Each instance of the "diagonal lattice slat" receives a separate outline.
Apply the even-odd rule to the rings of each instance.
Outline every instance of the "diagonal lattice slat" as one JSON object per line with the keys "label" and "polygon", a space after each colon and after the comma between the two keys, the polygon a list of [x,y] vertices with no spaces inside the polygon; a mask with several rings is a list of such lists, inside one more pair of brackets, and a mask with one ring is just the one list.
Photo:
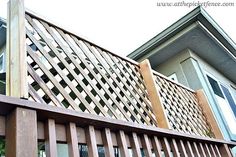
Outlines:
{"label": "diagonal lattice slat", "polygon": [[151,125],[157,125],[147,94],[142,77],[139,71],[139,66],[133,62],[129,62],[97,46],[82,39],[30,14],[26,13],[26,37],[29,89],[30,99],[39,102],[55,106],[67,108],[75,110],[99,115],[107,117]]}
{"label": "diagonal lattice slat", "polygon": [[182,132],[200,135],[203,136],[213,136],[213,135],[201,108],[198,104],[197,98],[195,92],[188,89],[175,83],[172,81],[162,76],[157,73],[154,73],[155,82],[156,82],[160,96],[161,96],[161,100],[164,106],[167,117],[170,125],[172,129]]}

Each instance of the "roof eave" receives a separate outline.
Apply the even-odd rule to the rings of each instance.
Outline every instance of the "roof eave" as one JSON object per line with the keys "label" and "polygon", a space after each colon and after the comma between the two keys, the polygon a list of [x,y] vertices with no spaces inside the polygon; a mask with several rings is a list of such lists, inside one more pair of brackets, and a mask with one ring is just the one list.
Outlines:
{"label": "roof eave", "polygon": [[201,13],[201,7],[198,7],[192,11],[185,16],[180,19],[173,24],[157,35],[155,36],[151,39],[145,43],[128,55],[131,59],[137,60],[140,58],[147,52],[151,49],[155,47],[158,44],[162,43],[171,37],[176,33],[175,32],[182,30],[186,25],[190,25],[187,23],[191,23],[191,21],[195,21],[196,17]]}
{"label": "roof eave", "polygon": [[192,24],[199,21],[200,22],[208,29],[209,29],[211,33],[215,35],[220,42],[232,52],[232,54],[236,56],[236,45],[233,41],[223,30],[210,16],[202,7],[197,7],[192,11],[173,24],[163,31],[144,44],[128,55],[129,58],[136,60],[140,60],[145,54],[150,52],[153,49],[159,45],[160,45],[174,36],[180,31]]}

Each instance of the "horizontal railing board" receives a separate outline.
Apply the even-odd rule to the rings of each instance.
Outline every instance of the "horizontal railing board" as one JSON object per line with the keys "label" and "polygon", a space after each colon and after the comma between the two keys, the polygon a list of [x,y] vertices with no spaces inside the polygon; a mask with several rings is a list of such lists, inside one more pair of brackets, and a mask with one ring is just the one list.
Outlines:
{"label": "horizontal railing board", "polygon": [[10,113],[13,109],[17,107],[21,107],[36,110],[38,116],[38,120],[45,120],[49,118],[55,119],[56,124],[66,124],[70,122],[73,122],[77,124],[82,127],[85,126],[92,125],[99,129],[99,128],[104,127],[110,128],[114,131],[119,130],[123,130],[127,132],[131,132],[135,131],[137,133],[147,133],[148,135],[152,135],[169,137],[173,137],[176,139],[183,139],[191,141],[201,142],[208,143],[214,143],[219,144],[223,143],[234,146],[236,142],[227,141],[194,135],[186,134],[171,130],[167,129],[163,129],[151,126],[147,126],[142,124],[138,124],[131,122],[126,122],[109,118],[99,116],[81,112],[56,107],[43,104],[22,99],[0,95],[0,109],[1,107],[0,114],[2,115],[6,115]]}

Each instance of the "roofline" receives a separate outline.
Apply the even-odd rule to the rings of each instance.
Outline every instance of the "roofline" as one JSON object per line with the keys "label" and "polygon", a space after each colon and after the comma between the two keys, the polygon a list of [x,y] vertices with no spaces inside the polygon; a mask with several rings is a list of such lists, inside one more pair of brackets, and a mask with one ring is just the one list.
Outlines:
{"label": "roofline", "polygon": [[177,21],[160,33],[148,41],[132,52],[128,55],[126,56],[134,60],[138,60],[144,56],[145,54],[150,52],[151,50],[160,45],[174,36],[179,32],[187,27],[192,24],[198,21],[202,23],[209,31],[210,32],[215,35],[220,42],[231,51],[234,56],[236,56],[236,45],[235,43],[224,31],[214,20],[202,7],[198,6],[193,10],[183,17]]}

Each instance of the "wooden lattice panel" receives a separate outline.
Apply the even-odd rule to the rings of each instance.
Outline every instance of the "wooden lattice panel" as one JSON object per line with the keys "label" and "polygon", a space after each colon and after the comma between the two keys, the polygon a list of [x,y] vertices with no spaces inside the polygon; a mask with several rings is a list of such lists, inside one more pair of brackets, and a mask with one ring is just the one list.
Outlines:
{"label": "wooden lattice panel", "polygon": [[195,92],[176,83],[162,76],[155,72],[154,76],[161,99],[163,105],[171,128],[178,131],[188,133],[195,134],[203,136],[213,136],[202,110],[202,109],[198,104],[197,98]]}
{"label": "wooden lattice panel", "polygon": [[30,98],[35,101],[51,105],[99,115],[107,117],[151,125],[156,125],[156,121],[147,94],[141,74],[140,74],[138,65],[117,56],[97,46],[74,35],[28,13],[26,13],[26,43],[27,53],[29,90]]}

